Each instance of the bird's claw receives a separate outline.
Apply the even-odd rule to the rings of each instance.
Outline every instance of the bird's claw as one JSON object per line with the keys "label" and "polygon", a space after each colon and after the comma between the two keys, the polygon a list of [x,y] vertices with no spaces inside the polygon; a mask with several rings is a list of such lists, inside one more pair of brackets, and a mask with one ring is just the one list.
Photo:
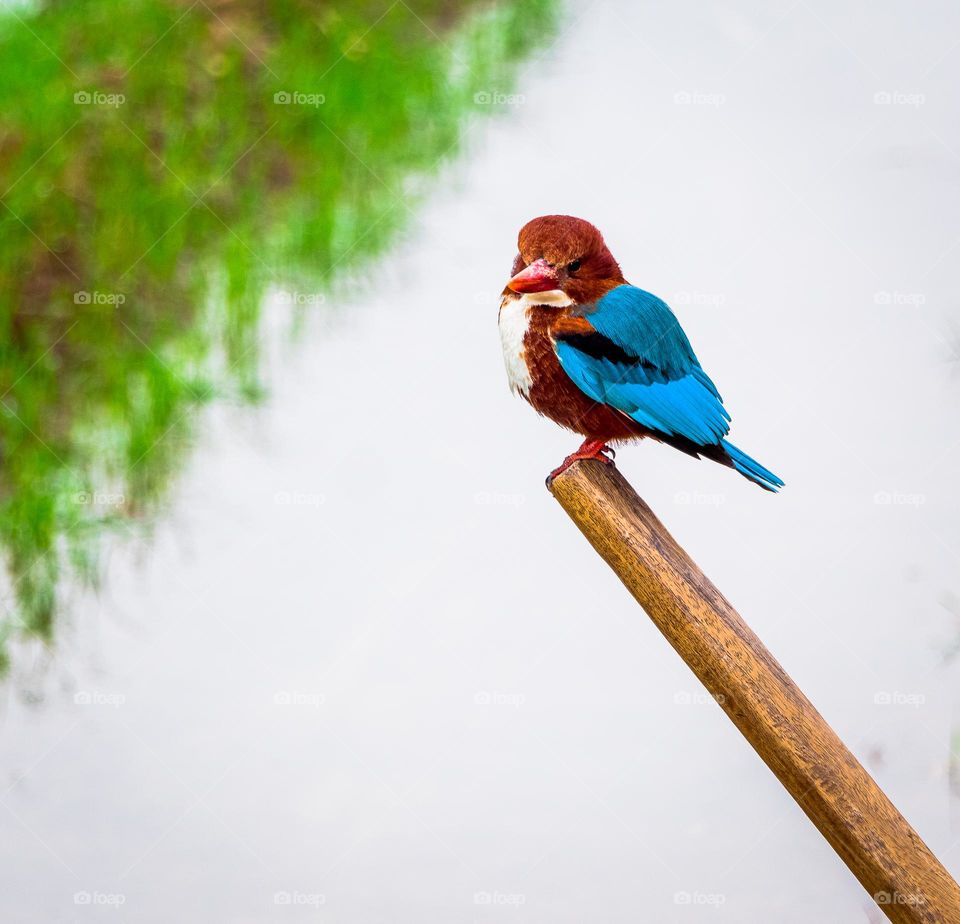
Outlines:
{"label": "bird's claw", "polygon": [[575,452],[567,456],[560,465],[549,474],[545,483],[550,486],[553,480],[569,468],[574,462],[584,460],[595,460],[611,466],[615,464],[614,460],[616,455],[615,450],[599,440],[588,440]]}

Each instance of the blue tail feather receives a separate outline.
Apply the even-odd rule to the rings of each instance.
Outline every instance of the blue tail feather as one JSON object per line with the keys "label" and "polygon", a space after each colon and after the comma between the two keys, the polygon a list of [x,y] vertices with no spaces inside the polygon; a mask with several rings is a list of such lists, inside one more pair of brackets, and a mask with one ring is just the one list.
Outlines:
{"label": "blue tail feather", "polygon": [[725,451],[735,469],[748,479],[763,488],[773,492],[784,486],[784,482],[776,475],[728,441],[721,440],[720,445]]}

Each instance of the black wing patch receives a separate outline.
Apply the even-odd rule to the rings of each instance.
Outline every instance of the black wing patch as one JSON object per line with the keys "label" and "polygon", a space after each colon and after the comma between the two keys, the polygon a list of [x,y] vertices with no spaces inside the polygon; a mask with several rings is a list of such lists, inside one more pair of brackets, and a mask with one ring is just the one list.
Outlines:
{"label": "black wing patch", "polygon": [[669,381],[667,374],[654,363],[632,354],[625,350],[613,340],[598,332],[580,333],[560,334],[557,339],[593,359],[605,361],[637,370],[642,369],[646,374],[645,378],[647,383]]}

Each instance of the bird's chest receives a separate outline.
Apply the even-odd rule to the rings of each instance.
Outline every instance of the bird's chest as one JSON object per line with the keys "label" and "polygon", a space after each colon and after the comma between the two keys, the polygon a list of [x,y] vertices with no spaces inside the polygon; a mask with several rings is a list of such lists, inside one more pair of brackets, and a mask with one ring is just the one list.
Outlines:
{"label": "bird's chest", "polygon": [[532,392],[545,377],[552,379],[562,372],[555,351],[550,329],[559,316],[560,310],[572,304],[568,296],[559,290],[513,296],[507,295],[502,299],[499,317],[499,328],[506,371],[511,389],[530,400]]}
{"label": "bird's chest", "polygon": [[531,304],[520,298],[512,299],[504,298],[500,311],[499,327],[506,371],[511,388],[520,394],[540,413],[575,432],[607,438],[620,439],[632,434],[635,429],[625,423],[626,418],[590,398],[576,386],[564,371],[557,356],[552,329],[562,315],[556,309],[565,305]]}
{"label": "bird's chest", "polygon": [[[506,371],[511,389],[524,397],[540,412],[555,416],[548,404],[563,400],[575,387],[563,371],[556,353],[551,327],[558,316],[557,305],[532,304],[527,298],[507,299],[502,303],[499,320],[499,327]],[[537,293],[537,299],[543,298],[543,293]]]}

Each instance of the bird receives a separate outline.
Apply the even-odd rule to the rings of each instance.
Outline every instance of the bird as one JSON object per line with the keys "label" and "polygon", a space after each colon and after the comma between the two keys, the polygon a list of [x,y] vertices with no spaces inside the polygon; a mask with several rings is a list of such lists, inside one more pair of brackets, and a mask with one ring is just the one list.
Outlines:
{"label": "bird", "polygon": [[585,437],[582,445],[548,476],[548,484],[576,461],[593,459],[611,465],[615,454],[611,445],[650,437],[696,458],[703,457],[732,468],[758,486],[774,493],[785,485],[780,478],[727,440],[731,420],[718,390],[697,359],[688,338],[670,307],[655,295],[628,283],[599,230],[586,220],[566,215],[545,215],[529,221],[519,232],[517,253],[500,303],[498,323],[509,386],[540,414]]}

